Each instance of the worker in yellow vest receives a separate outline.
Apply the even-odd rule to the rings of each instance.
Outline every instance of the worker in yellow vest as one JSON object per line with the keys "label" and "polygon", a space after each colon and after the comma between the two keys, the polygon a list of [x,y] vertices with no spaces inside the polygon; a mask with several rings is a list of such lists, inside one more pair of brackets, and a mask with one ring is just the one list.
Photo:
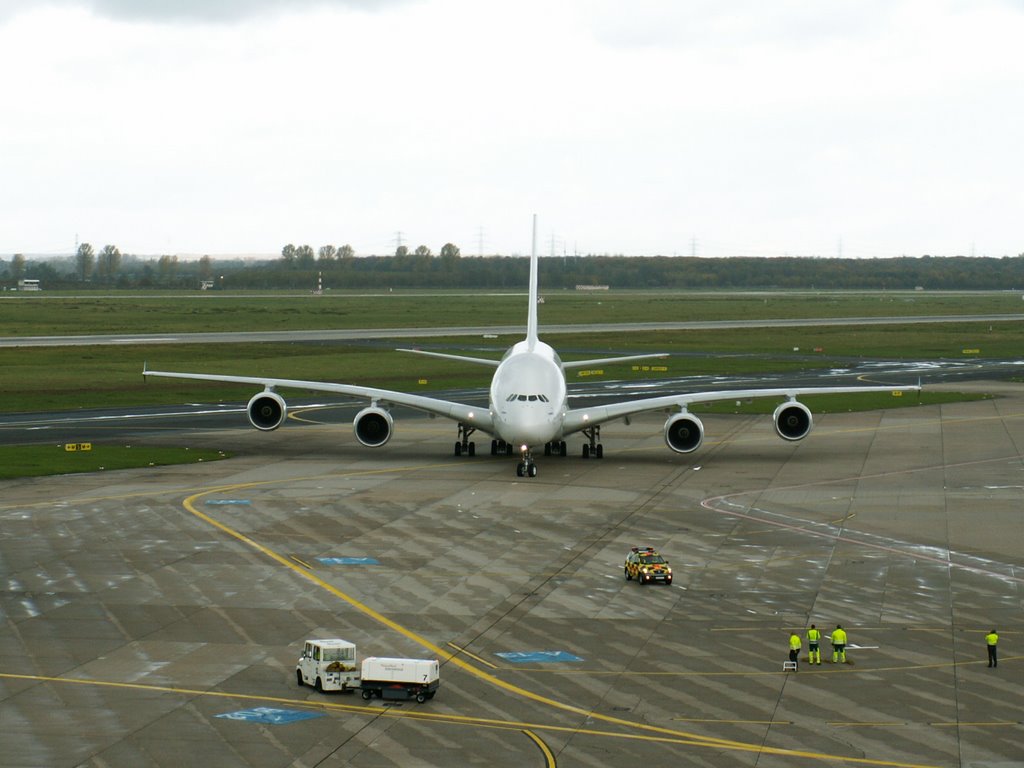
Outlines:
{"label": "worker in yellow vest", "polygon": [[809,646],[809,663],[821,665],[820,644],[821,633],[813,623],[806,633]]}
{"label": "worker in yellow vest", "polygon": [[847,634],[843,629],[840,623],[836,627],[832,633],[831,642],[833,650],[832,659],[832,663],[839,661],[846,664],[846,656],[845,652],[847,640]]}
{"label": "worker in yellow vest", "polygon": [[802,646],[802,641],[796,631],[792,631],[790,636],[789,643],[790,648],[789,653],[789,660],[794,663],[794,671],[798,671],[798,664],[799,656]]}
{"label": "worker in yellow vest", "polygon": [[992,629],[990,633],[985,636],[988,654],[988,667],[997,667],[997,649],[998,635],[995,629]]}

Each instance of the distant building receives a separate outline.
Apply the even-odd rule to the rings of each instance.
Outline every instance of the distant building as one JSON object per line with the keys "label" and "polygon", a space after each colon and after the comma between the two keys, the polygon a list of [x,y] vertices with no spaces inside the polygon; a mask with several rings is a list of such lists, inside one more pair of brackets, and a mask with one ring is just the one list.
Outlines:
{"label": "distant building", "polygon": [[18,281],[18,291],[38,291],[42,290],[39,279],[22,279]]}

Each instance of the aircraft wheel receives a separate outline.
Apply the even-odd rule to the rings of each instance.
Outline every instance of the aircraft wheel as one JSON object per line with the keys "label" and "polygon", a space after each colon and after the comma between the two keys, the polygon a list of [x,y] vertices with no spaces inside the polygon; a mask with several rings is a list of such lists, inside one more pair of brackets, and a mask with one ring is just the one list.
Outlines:
{"label": "aircraft wheel", "polygon": [[473,456],[475,456],[475,443],[473,442],[469,442],[468,445],[468,455],[472,457]]}
{"label": "aircraft wheel", "polygon": [[498,444],[497,440],[491,440],[491,455],[493,456],[497,455],[498,451]]}
{"label": "aircraft wheel", "polygon": [[589,458],[590,454],[590,447],[588,444],[584,444],[582,450],[582,457],[585,459]]}
{"label": "aircraft wheel", "polygon": [[518,466],[517,467],[516,471],[518,477],[523,477],[524,475],[524,467],[522,463],[521,462],[516,465]]}
{"label": "aircraft wheel", "polygon": [[595,456],[599,459],[603,458],[603,445],[599,443],[596,447]]}
{"label": "aircraft wheel", "polygon": [[550,456],[552,451],[552,444],[549,442],[544,444],[544,455],[546,456]]}
{"label": "aircraft wheel", "polygon": [[462,447],[460,442],[456,441],[454,445],[454,456],[461,456],[462,451]]}
{"label": "aircraft wheel", "polygon": [[537,466],[534,464],[530,464],[528,468],[528,473],[530,477],[537,477]]}
{"label": "aircraft wheel", "polygon": [[559,446],[560,453],[563,457],[567,456],[567,445],[565,441],[560,441]]}

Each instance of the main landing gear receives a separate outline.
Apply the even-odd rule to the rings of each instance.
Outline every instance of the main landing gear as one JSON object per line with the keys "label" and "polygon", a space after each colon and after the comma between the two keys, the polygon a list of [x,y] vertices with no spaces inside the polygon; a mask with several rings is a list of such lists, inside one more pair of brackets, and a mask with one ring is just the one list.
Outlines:
{"label": "main landing gear", "polygon": [[463,423],[459,423],[458,428],[458,438],[454,446],[454,455],[459,456],[463,454],[470,456],[475,456],[475,443],[469,441],[469,437],[476,431],[476,427],[470,427]]}
{"label": "main landing gear", "polygon": [[491,455],[495,456],[500,454],[503,455],[511,456],[513,452],[513,448],[511,444],[503,440],[492,439],[491,444]]}
{"label": "main landing gear", "polygon": [[603,445],[599,442],[600,436],[600,425],[582,430],[583,435],[588,438],[589,442],[584,444],[582,450],[582,457],[585,459],[592,456],[598,459],[603,458]]}

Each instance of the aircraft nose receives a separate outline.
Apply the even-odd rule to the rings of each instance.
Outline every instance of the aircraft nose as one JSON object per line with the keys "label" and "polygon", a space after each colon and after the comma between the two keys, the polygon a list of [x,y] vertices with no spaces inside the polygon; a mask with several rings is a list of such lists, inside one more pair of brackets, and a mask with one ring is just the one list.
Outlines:
{"label": "aircraft nose", "polygon": [[555,421],[544,416],[532,419],[516,422],[514,438],[509,441],[518,446],[524,444],[531,446],[544,444],[552,440],[555,432]]}

